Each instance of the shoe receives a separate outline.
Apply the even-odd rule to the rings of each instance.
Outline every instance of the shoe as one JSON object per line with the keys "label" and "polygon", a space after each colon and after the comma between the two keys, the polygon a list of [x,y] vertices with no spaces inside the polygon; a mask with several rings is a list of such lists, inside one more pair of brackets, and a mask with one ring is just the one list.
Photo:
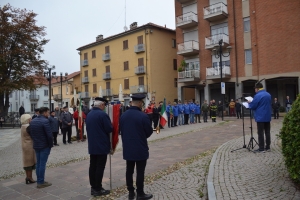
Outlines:
{"label": "shoe", "polygon": [[66,142],[64,142],[62,143],[66,145]]}
{"label": "shoe", "polygon": [[93,196],[94,195],[96,191],[92,188],[91,189],[91,195]]}
{"label": "shoe", "polygon": [[72,142],[67,142],[70,144],[72,144]]}
{"label": "shoe", "polygon": [[269,148],[264,150],[267,152],[271,152],[271,149]]}
{"label": "shoe", "polygon": [[134,191],[130,191],[128,197],[129,200],[134,200],[135,198],[135,192]]}
{"label": "shoe", "polygon": [[263,150],[258,149],[254,150],[254,153],[265,153],[265,151]]}
{"label": "shoe", "polygon": [[110,194],[110,191],[108,190],[106,190],[102,188],[98,191],[94,191],[94,194],[92,194],[96,197],[97,196],[101,196]]}
{"label": "shoe", "polygon": [[136,199],[139,200],[145,200],[153,198],[153,195],[151,194],[144,194],[140,195],[138,194]]}
{"label": "shoe", "polygon": [[59,144],[54,144],[54,146],[59,146]]}
{"label": "shoe", "polygon": [[26,184],[31,184],[37,182],[35,181],[34,181],[28,178],[26,178],[25,181]]}
{"label": "shoe", "polygon": [[46,182],[42,183],[44,184],[37,184],[37,188],[44,188],[52,185],[52,183]]}

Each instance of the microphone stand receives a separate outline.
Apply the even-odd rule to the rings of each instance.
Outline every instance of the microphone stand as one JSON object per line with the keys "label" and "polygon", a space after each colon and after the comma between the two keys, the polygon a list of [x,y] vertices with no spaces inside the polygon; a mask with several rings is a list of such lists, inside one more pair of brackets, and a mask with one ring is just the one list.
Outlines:
{"label": "microphone stand", "polygon": [[[255,153],[253,150],[253,149],[257,144],[258,146],[258,143],[253,136],[253,132],[252,121],[252,111],[250,108],[250,127],[249,127],[251,131],[251,137],[247,147],[248,150],[254,153]],[[257,143],[255,144],[255,146],[253,142]]]}

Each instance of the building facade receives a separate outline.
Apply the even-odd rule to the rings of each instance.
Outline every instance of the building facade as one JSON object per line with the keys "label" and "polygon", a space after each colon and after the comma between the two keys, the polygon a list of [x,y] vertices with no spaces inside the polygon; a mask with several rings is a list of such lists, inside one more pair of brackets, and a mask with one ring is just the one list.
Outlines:
{"label": "building facade", "polygon": [[167,28],[150,23],[140,26],[136,23],[132,23],[129,30],[106,38],[101,35],[97,36],[96,41],[90,44],[81,47],[77,49],[80,56],[81,76],[81,96],[87,103],[91,97],[102,96],[112,101],[119,101],[119,89],[121,84],[125,106],[130,101],[130,94],[142,93],[147,95],[147,104],[151,99],[157,102],[165,99],[172,101],[177,100],[177,67],[175,31]]}
{"label": "building facade", "polygon": [[[286,1],[272,0],[175,0],[176,28],[177,52],[177,59],[182,71],[178,73],[178,99],[193,99],[201,101],[213,99],[227,102],[231,99],[241,98],[244,95],[254,95],[254,84],[258,81],[262,80],[263,85],[273,98],[278,98],[279,102],[284,106],[286,96],[290,96],[291,101],[295,99],[300,90],[300,57],[297,55],[300,50],[300,13],[298,9],[300,6],[300,0],[290,0]],[[226,93],[222,96],[221,87],[221,82],[225,83],[222,89]],[[220,41],[223,55],[220,63]]]}

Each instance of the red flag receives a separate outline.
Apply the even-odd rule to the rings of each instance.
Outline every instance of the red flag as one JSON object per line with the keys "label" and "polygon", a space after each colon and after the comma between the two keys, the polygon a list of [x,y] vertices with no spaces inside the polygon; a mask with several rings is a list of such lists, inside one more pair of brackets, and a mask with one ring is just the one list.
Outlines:
{"label": "red flag", "polygon": [[113,105],[113,126],[112,139],[111,143],[112,141],[112,155],[115,152],[117,145],[119,141],[119,126],[120,110],[120,106],[122,105],[118,104],[115,104],[117,105]]}
{"label": "red flag", "polygon": [[80,101],[78,111],[78,129],[81,141],[82,140],[83,140],[82,130],[82,126],[83,118],[82,113],[81,102],[82,104],[81,100],[81,96],[80,99]]}

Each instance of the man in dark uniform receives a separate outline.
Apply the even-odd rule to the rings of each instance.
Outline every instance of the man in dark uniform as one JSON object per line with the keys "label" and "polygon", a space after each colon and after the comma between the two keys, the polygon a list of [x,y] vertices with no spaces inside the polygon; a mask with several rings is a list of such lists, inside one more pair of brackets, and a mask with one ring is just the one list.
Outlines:
{"label": "man in dark uniform", "polygon": [[141,111],[143,104],[142,98],[143,100],[146,96],[142,94],[138,94],[136,95],[132,95],[132,106],[121,116],[120,123],[120,129],[122,138],[123,150],[123,159],[126,160],[126,180],[127,188],[129,192],[129,199],[135,199],[135,194],[133,184],[133,178],[134,168],[136,165],[136,173],[137,199],[150,199],[154,196],[151,194],[144,194],[144,176],[147,160],[149,157],[149,150],[147,140],[151,135],[153,131],[150,122],[149,117]]}
{"label": "man in dark uniform", "polygon": [[213,99],[211,104],[210,107],[211,114],[212,122],[216,122],[216,116],[217,110],[217,106],[214,99]]}
{"label": "man in dark uniform", "polygon": [[240,104],[238,99],[236,99],[235,107],[236,111],[237,119],[241,118],[239,119],[243,118],[241,116],[241,106],[243,105]]}
{"label": "man in dark uniform", "polygon": [[279,117],[279,109],[281,105],[280,104],[277,100],[277,98],[274,98],[274,102],[272,104],[273,111],[274,117],[274,119],[278,119]]}
{"label": "man in dark uniform", "polygon": [[109,135],[113,129],[109,116],[103,111],[107,103],[107,100],[99,97],[95,98],[94,106],[88,114],[86,118],[86,128],[88,139],[88,149],[90,156],[89,177],[91,188],[91,195],[97,196],[106,195],[111,191],[103,189],[102,185],[102,181],[105,167],[107,160],[107,156],[110,152],[110,139]]}
{"label": "man in dark uniform", "polygon": [[156,108],[156,104],[154,101],[153,112],[153,117],[154,129],[156,129],[158,125],[159,119],[160,114],[157,107]]}
{"label": "man in dark uniform", "polygon": [[38,108],[36,108],[34,109],[35,113],[32,117],[32,119],[33,119],[39,116],[39,110],[41,109]]}
{"label": "man in dark uniform", "polygon": [[64,109],[64,111],[61,115],[62,126],[63,136],[63,143],[66,144],[66,134],[68,138],[68,140],[67,138],[69,144],[72,144],[71,139],[72,134],[72,130],[73,118],[71,114],[68,110],[68,107],[66,106],[62,109]]}

